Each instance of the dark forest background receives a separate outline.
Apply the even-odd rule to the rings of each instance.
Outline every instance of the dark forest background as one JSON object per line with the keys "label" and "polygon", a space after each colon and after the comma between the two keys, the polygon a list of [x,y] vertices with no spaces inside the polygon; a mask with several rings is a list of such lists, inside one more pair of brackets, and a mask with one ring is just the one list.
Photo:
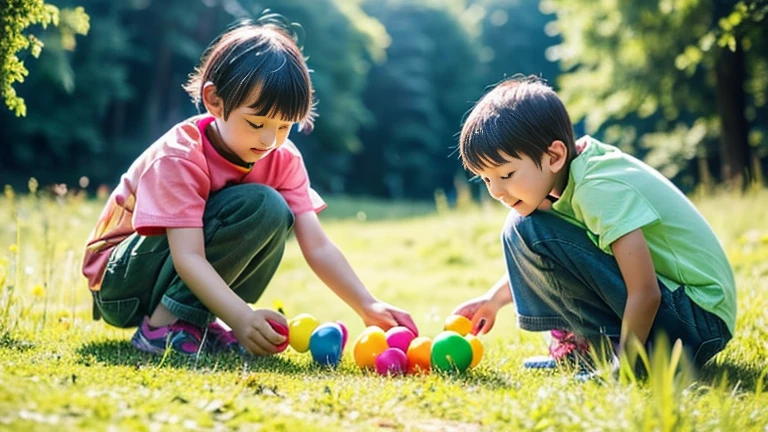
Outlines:
{"label": "dark forest background", "polygon": [[[38,59],[28,49],[17,52],[30,74],[12,87],[27,105],[24,117],[0,105],[0,184],[25,185],[31,176],[43,184],[113,185],[138,154],[174,124],[198,112],[181,87],[208,42],[240,17],[258,17],[266,8],[302,25],[304,52],[313,71],[320,118],[309,136],[293,131],[291,136],[303,153],[315,188],[322,192],[400,199],[431,199],[437,189],[452,197],[457,183],[467,179],[454,152],[463,116],[490,85],[516,73],[541,75],[559,91],[573,117],[577,134],[588,133],[646,160],[688,192],[698,185],[730,184],[736,187],[762,183],[768,159],[768,48],[765,1],[661,0],[598,2],[587,0],[318,0],[52,0],[61,12],[59,26],[29,26],[24,32],[45,43]],[[81,6],[87,16],[84,36],[72,31],[73,8]],[[10,17],[23,1],[2,1],[2,19]]]}

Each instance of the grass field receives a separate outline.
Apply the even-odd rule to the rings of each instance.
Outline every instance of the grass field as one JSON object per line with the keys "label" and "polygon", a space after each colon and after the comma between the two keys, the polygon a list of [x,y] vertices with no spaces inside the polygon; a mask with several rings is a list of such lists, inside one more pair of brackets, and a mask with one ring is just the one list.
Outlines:
{"label": "grass field", "polygon": [[[438,375],[385,378],[357,369],[348,352],[337,370],[314,365],[309,355],[289,351],[270,358],[244,360],[234,355],[186,359],[176,356],[152,357],[136,352],[128,342],[133,330],[119,330],[91,320],[91,298],[80,272],[82,245],[102,205],[76,197],[57,200],[27,194],[14,196],[8,189],[0,205],[0,430],[45,430],[374,430],[378,429],[439,431],[520,430],[709,430],[768,431],[768,401],[763,382],[768,366],[768,191],[693,198],[718,233],[735,269],[739,296],[738,333],[725,350],[692,381],[657,364],[647,382],[620,382],[614,379],[579,383],[568,371],[534,372],[521,368],[522,358],[546,352],[542,336],[517,330],[513,308],[503,309],[493,332],[483,337],[486,354],[478,367],[462,375]],[[370,290],[379,298],[409,310],[424,336],[436,336],[454,305],[484,292],[504,271],[497,235],[506,213],[500,206],[490,205],[434,213],[432,204],[395,204],[356,200],[332,200],[323,220],[329,235],[337,242]],[[284,261],[259,307],[272,307],[276,299],[284,304],[288,317],[306,312],[323,322],[341,320],[349,327],[351,340],[363,330],[363,323],[317,279],[304,262],[294,240],[289,241]]]}

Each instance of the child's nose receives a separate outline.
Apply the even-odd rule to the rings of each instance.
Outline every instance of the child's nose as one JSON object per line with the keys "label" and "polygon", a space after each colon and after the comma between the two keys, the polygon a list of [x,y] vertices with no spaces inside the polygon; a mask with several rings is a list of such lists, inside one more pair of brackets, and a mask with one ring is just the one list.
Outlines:
{"label": "child's nose", "polygon": [[492,182],[490,183],[489,184],[489,191],[493,198],[498,200],[499,199],[504,195],[504,191],[499,182]]}
{"label": "child's nose", "polygon": [[261,134],[260,139],[261,143],[266,146],[268,147],[273,145],[275,141],[276,133],[277,132],[268,128],[264,128],[264,129]]}

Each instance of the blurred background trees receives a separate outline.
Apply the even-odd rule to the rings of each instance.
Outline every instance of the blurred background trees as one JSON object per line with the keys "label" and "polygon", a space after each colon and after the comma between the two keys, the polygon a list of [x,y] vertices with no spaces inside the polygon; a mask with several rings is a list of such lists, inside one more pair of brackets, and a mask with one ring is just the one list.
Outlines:
{"label": "blurred background trees", "polygon": [[[291,133],[303,153],[315,187],[322,192],[371,195],[388,198],[431,198],[437,188],[452,196],[456,178],[465,177],[454,151],[462,118],[488,87],[517,72],[545,77],[560,93],[569,108],[578,134],[588,133],[647,160],[687,191],[700,184],[729,183],[737,187],[762,181],[768,157],[768,42],[765,29],[768,1],[684,0],[613,1],[569,0],[162,0],[49,0],[66,17],[80,5],[90,18],[90,29],[69,25],[41,29],[41,18],[0,37],[0,52],[3,56],[3,96],[7,104],[14,91],[26,101],[26,113],[0,108],[0,183],[24,184],[31,175],[43,183],[77,183],[82,176],[90,179],[90,185],[114,185],[136,156],[171,126],[198,111],[181,88],[208,42],[238,18],[259,16],[266,8],[300,24],[301,39],[316,89],[320,117],[312,134]],[[16,22],[44,3],[40,0],[4,0],[0,18]],[[30,73],[21,84],[5,63],[11,46]],[[17,37],[45,43],[39,58],[32,58]],[[74,22],[83,22],[82,10]]]}

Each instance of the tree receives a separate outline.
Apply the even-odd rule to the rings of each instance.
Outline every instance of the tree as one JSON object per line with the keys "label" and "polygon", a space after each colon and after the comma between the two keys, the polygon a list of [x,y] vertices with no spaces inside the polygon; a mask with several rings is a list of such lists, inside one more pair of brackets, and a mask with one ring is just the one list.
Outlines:
{"label": "tree", "polygon": [[3,30],[3,34],[0,38],[0,71],[2,71],[2,81],[0,85],[0,92],[8,108],[14,112],[16,116],[26,116],[26,107],[24,99],[18,96],[13,86],[15,82],[23,82],[28,73],[23,61],[17,57],[19,53],[28,50],[35,59],[39,56],[43,47],[44,43],[34,35],[24,33],[27,28],[35,24],[40,24],[45,29],[50,23],[60,28],[62,46],[69,50],[73,50],[75,46],[75,34],[83,35],[87,34],[89,27],[89,19],[82,7],[60,10],[55,6],[46,3],[42,0],[5,0],[0,11],[0,26]]}
{"label": "tree", "polygon": [[548,80],[553,86],[560,71],[558,64],[547,59],[545,55],[546,49],[559,42],[558,38],[547,34],[546,25],[553,20],[554,16],[545,14],[540,11],[538,3],[527,0],[473,0],[470,8],[479,18],[481,49],[479,53],[482,81],[486,85],[492,85],[507,77],[517,74],[536,75]]}
{"label": "tree", "polygon": [[477,44],[471,36],[469,25],[460,18],[466,9],[464,2],[426,2],[391,0],[386,1],[371,0],[364,4],[364,10],[383,23],[392,42],[386,50],[387,60],[372,70],[364,101],[373,113],[375,121],[361,131],[363,150],[355,159],[349,189],[354,192],[365,192],[381,196],[399,198],[403,197],[416,198],[432,197],[436,188],[451,189],[454,177],[461,169],[455,154],[456,136],[463,116],[483,88],[478,79]]}
{"label": "tree", "polygon": [[738,186],[751,176],[749,134],[753,119],[765,109],[765,96],[768,86],[762,78],[766,61],[764,19],[766,11],[765,1],[735,4],[719,0],[702,0],[633,2],[629,1],[595,2],[588,0],[543,0],[542,8],[557,15],[556,27],[564,41],[549,51],[550,57],[559,61],[566,72],[559,81],[561,92],[575,120],[584,119],[589,133],[603,132],[609,139],[614,139],[638,151],[650,150],[648,156],[670,177],[675,176],[697,157],[706,157],[719,137],[720,174],[723,180]]}

